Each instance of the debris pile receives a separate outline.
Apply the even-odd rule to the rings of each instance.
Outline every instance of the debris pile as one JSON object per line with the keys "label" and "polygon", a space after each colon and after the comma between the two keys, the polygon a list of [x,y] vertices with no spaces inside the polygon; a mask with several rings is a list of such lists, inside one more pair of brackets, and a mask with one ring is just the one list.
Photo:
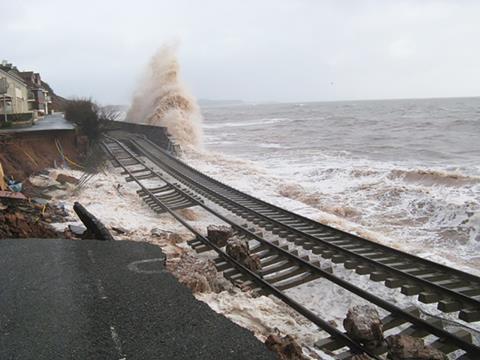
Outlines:
{"label": "debris pile", "polygon": [[226,253],[246,267],[252,271],[257,272],[262,268],[258,255],[250,254],[249,244],[247,240],[241,239],[235,237],[227,241],[226,249]]}
{"label": "debris pile", "polygon": [[58,233],[49,226],[48,223],[55,222],[59,222],[63,221],[63,210],[58,208],[44,205],[39,205],[26,202],[19,204],[11,202],[7,204],[4,202],[0,205],[2,210],[0,213],[0,238],[57,238],[64,234]]}
{"label": "debris pile", "polygon": [[283,360],[305,360],[307,359],[304,355],[301,347],[295,340],[292,336],[288,335],[281,337],[280,335],[272,334],[267,337],[265,344],[268,349],[276,353],[278,359]]}

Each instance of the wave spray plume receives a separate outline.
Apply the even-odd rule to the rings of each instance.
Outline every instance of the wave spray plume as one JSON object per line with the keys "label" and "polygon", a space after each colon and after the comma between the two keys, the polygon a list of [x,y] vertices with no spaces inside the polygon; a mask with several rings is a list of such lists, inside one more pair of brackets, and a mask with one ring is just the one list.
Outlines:
{"label": "wave spray plume", "polygon": [[202,116],[196,100],[188,91],[179,76],[179,65],[176,54],[177,46],[173,45],[164,45],[152,58],[146,72],[135,93],[131,106],[128,111],[126,121],[166,127],[170,135],[174,138],[175,142],[183,147],[199,148],[202,144]]}

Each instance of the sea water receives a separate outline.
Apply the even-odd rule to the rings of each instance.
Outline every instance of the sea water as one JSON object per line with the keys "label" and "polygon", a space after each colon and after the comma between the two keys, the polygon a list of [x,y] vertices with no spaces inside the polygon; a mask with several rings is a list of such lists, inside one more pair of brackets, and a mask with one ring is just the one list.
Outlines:
{"label": "sea water", "polygon": [[335,227],[343,229],[409,252],[480,274],[480,98],[403,100],[300,103],[248,104],[228,106],[211,106],[202,108],[205,151],[185,153],[187,162],[213,176],[251,194]]}

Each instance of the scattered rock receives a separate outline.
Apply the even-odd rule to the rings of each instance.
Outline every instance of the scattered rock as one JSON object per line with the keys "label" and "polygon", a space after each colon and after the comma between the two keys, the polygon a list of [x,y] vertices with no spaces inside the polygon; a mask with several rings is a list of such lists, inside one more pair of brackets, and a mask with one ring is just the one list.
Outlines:
{"label": "scattered rock", "polygon": [[406,335],[392,335],[386,338],[388,349],[388,359],[393,360],[446,360],[447,356],[442,352],[430,346],[425,345],[424,340]]}
{"label": "scattered rock", "polygon": [[246,267],[253,271],[257,272],[261,270],[262,268],[260,258],[258,255],[254,254],[250,254],[247,258],[244,259],[244,263]]}
{"label": "scattered rock", "polygon": [[226,249],[226,253],[241,263],[252,271],[256,271],[261,270],[261,266],[260,259],[257,255],[251,255],[249,248],[248,241],[234,237],[227,241]]}
{"label": "scattered rock", "polygon": [[357,305],[349,309],[346,317],[343,322],[344,327],[348,335],[370,349],[374,349],[383,343],[383,326],[378,313],[376,309],[368,305]]}
{"label": "scattered rock", "polygon": [[80,181],[76,178],[75,177],[63,174],[58,174],[56,181],[62,184],[69,183],[75,185],[77,185],[79,182]]}
{"label": "scattered rock", "polygon": [[233,231],[231,227],[230,226],[218,225],[209,225],[207,228],[207,236],[209,240],[213,242],[216,246],[220,247],[224,247],[227,243],[228,239],[233,235]]}
{"label": "scattered rock", "polygon": [[292,336],[288,335],[282,337],[279,335],[272,334],[267,337],[265,344],[269,350],[275,352],[280,360],[304,360],[308,359],[303,355],[302,347],[296,342]]}
{"label": "scattered rock", "polygon": [[226,246],[226,253],[235,259],[239,261],[241,261],[246,258],[249,254],[249,246],[247,241],[234,237],[236,238],[229,239]]}

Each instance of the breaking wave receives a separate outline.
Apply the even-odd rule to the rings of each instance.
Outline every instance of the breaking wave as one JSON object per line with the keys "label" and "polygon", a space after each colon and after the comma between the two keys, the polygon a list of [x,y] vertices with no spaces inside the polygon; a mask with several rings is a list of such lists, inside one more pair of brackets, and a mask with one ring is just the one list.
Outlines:
{"label": "breaking wave", "polygon": [[196,100],[185,87],[179,76],[179,65],[176,54],[177,47],[173,45],[166,45],[161,48],[152,58],[145,74],[136,91],[130,108],[127,114],[126,121],[166,127],[176,143],[184,147],[192,146],[197,148],[202,146],[202,116]]}
{"label": "breaking wave", "polygon": [[431,170],[416,169],[412,170],[392,170],[390,176],[392,178],[400,178],[406,181],[419,183],[423,185],[432,185],[455,186],[462,186],[464,185],[480,183],[480,177],[476,176],[469,176],[456,172],[451,172],[440,170]]}

